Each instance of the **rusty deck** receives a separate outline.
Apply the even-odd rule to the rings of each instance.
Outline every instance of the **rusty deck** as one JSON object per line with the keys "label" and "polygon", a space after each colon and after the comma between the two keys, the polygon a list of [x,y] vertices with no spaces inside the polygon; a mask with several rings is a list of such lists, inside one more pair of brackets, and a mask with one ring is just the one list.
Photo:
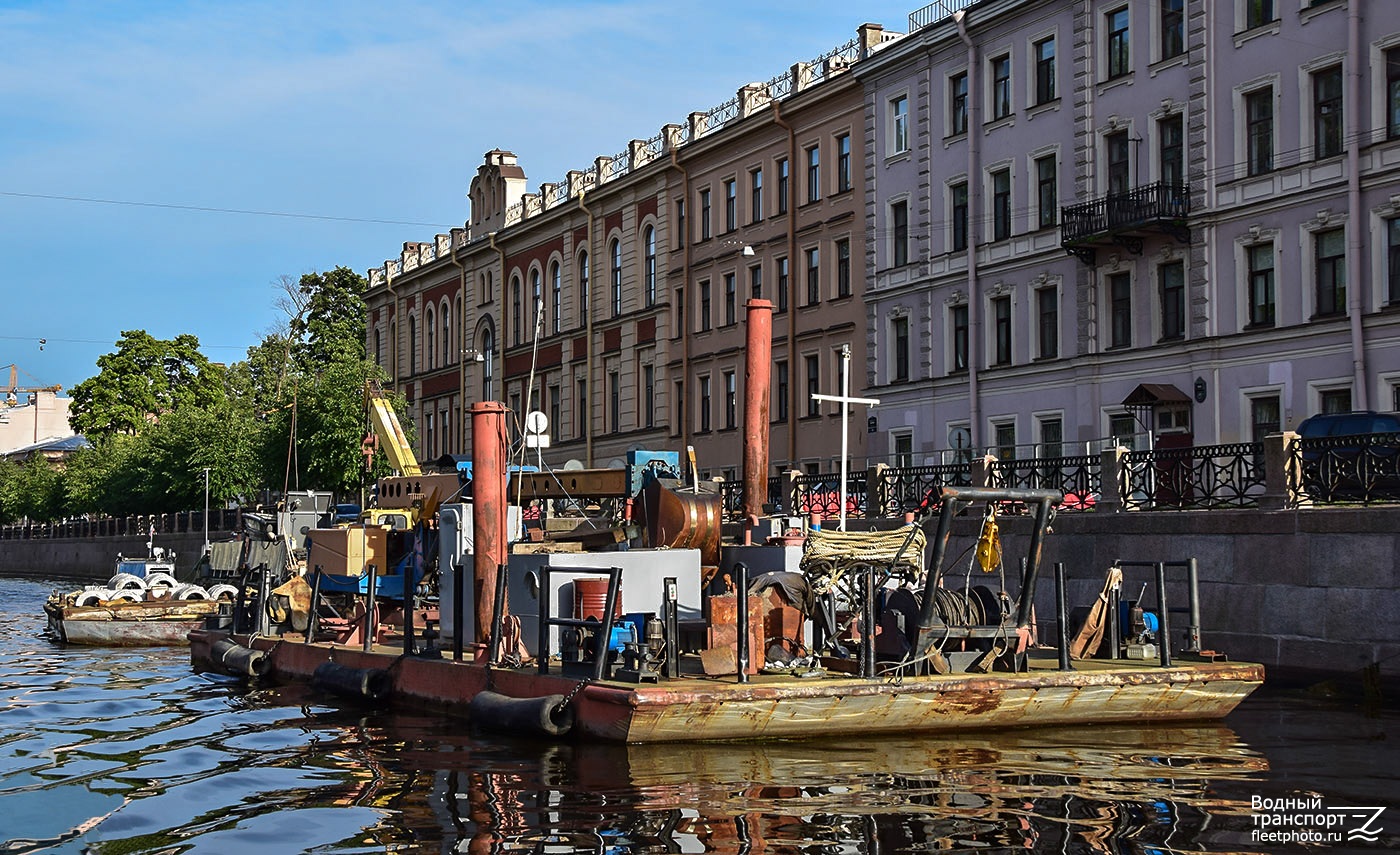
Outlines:
{"label": "rusty deck", "polygon": [[[885,733],[937,732],[1087,723],[1207,720],[1222,718],[1263,682],[1263,666],[1247,663],[1179,663],[1165,669],[1156,664],[1094,660],[1076,662],[1074,671],[1058,671],[1055,660],[1033,657],[1029,673],[967,674],[876,680],[830,675],[816,679],[762,674],[741,685],[732,678],[682,677],[648,685],[607,681],[589,684],[575,696],[575,733],[586,739],[638,743],[717,740],[782,739]],[[490,669],[472,662],[404,657],[392,648],[359,649],[276,638],[234,639],[268,651],[275,679],[307,682],[318,665],[329,660],[354,668],[389,669],[395,698],[463,714],[472,697],[486,689],[517,698],[568,695],[579,680],[555,674],[541,675],[534,668]],[[192,662],[208,664],[210,643],[227,634],[198,630],[190,634]]]}

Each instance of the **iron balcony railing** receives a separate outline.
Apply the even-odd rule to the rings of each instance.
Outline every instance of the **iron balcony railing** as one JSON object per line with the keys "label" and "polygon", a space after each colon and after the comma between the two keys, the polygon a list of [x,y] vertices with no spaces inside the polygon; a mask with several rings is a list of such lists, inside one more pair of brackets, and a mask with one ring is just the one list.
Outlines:
{"label": "iron balcony railing", "polygon": [[1139,186],[1125,193],[1111,194],[1083,203],[1065,206],[1061,209],[1062,223],[1062,241],[1067,244],[1083,241],[1125,230],[1162,224],[1179,224],[1190,215],[1190,198],[1188,185],[1160,182]]}

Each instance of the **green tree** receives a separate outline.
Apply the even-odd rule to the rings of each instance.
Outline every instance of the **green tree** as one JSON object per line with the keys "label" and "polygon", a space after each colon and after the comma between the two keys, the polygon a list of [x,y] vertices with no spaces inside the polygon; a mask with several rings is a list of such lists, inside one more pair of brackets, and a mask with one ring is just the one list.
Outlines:
{"label": "green tree", "polygon": [[14,495],[15,487],[20,475],[20,466],[7,458],[0,458],[0,524],[7,524],[15,521],[20,517],[15,511],[15,499]]}
{"label": "green tree", "polygon": [[63,472],[52,466],[43,455],[35,455],[11,473],[0,488],[3,492],[0,503],[4,507],[6,515],[14,519],[26,517],[34,521],[52,521],[64,516],[64,495]]}
{"label": "green tree", "polygon": [[364,277],[341,265],[324,274],[314,272],[303,275],[299,282],[301,311],[291,319],[290,328],[294,343],[292,351],[296,366],[302,374],[316,374],[323,366],[359,362],[365,360],[366,306],[362,297],[368,284]]}
{"label": "green tree", "polygon": [[209,407],[223,396],[223,372],[200,353],[198,338],[184,333],[171,340],[158,340],[142,330],[124,331],[115,352],[98,357],[99,374],[76,385],[71,391],[70,423],[74,430],[94,441],[117,434],[133,435],[171,411],[183,406]]}

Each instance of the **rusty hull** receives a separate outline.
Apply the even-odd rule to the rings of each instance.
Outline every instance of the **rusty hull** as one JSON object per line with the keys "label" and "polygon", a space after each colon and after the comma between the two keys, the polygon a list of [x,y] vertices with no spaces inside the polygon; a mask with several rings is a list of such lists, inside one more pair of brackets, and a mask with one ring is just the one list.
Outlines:
{"label": "rusty hull", "polygon": [[205,617],[218,613],[218,601],[157,601],[112,604],[108,606],[58,606],[52,603],[46,606],[49,630],[56,639],[65,643],[107,646],[182,646],[188,644],[189,632],[203,627]]}
{"label": "rusty hull", "polygon": [[[1066,672],[1041,667],[1024,674],[955,675],[870,681],[852,677],[799,678],[763,675],[744,685],[727,678],[684,677],[659,684],[598,683],[587,686],[576,698],[575,734],[586,740],[635,743],[800,738],[925,733],[1068,724],[1208,720],[1222,718],[1263,681],[1263,666],[1245,663],[1183,663],[1164,669],[1154,664],[1078,662],[1079,670]],[[351,667],[391,669],[394,698],[462,715],[473,696],[491,684],[494,691],[518,698],[568,693],[578,681],[555,674],[539,675],[535,669],[490,669],[473,662],[403,657],[383,646],[371,652],[297,640],[237,637],[235,641],[269,651],[275,679],[308,682],[317,665],[329,660]],[[198,666],[209,661],[209,644],[226,633],[198,630],[190,634],[192,661]]]}

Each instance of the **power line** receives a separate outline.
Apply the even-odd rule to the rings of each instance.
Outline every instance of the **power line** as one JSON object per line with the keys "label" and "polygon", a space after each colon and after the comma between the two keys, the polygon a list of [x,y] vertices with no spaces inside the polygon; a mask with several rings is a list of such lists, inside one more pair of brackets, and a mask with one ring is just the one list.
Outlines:
{"label": "power line", "polygon": [[125,206],[169,209],[213,213],[233,214],[342,222],[415,226],[434,228],[453,228],[457,226],[425,222],[349,217],[287,212],[239,209],[141,201],[70,196],[53,194],[27,193],[14,191],[0,191],[0,196],[92,203]]}
{"label": "power line", "polygon": [[[51,343],[69,343],[92,344],[110,346],[115,346],[119,342],[111,340],[96,340],[61,338],[46,336],[6,336],[0,335],[0,340],[21,341],[28,341],[37,343],[42,346]],[[200,342],[199,350],[210,349],[223,349],[246,350],[249,345],[219,345],[207,344]]]}

